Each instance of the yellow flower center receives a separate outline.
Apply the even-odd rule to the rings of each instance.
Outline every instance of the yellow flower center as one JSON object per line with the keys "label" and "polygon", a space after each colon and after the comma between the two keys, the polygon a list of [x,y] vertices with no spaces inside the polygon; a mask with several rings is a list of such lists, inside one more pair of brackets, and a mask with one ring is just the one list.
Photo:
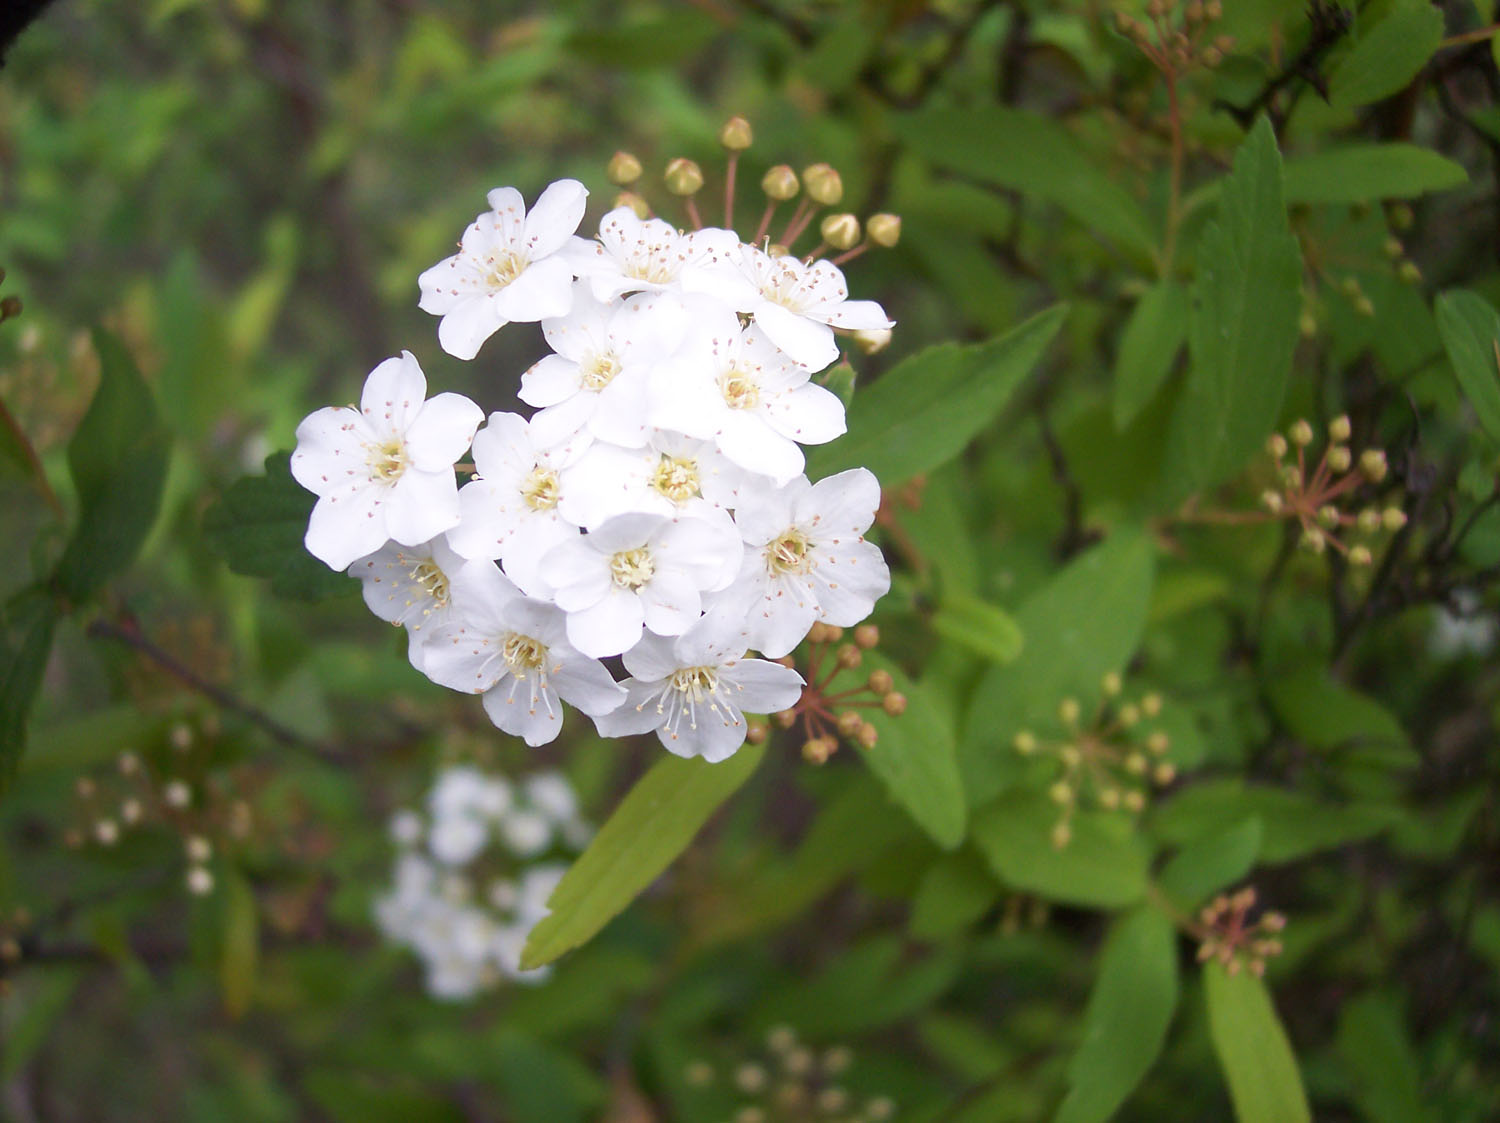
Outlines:
{"label": "yellow flower center", "polygon": [[736,366],[731,368],[720,377],[719,384],[724,401],[731,409],[752,409],[760,403],[760,391],[758,385],[751,375]]}
{"label": "yellow flower center", "polygon": [[630,259],[624,271],[632,278],[658,284],[664,284],[674,280],[675,272],[671,267],[665,254],[652,252],[644,254],[638,254]]}
{"label": "yellow flower center", "polygon": [[450,584],[447,576],[431,558],[422,561],[408,572],[413,583],[423,588],[439,608],[445,607],[448,603],[450,595]]}
{"label": "yellow flower center", "polygon": [[696,459],[685,457],[673,457],[663,453],[651,478],[651,486],[661,494],[676,503],[680,504],[700,494],[698,466]]}
{"label": "yellow flower center", "polygon": [[619,373],[621,369],[621,365],[616,355],[612,352],[597,353],[589,351],[580,364],[581,376],[584,387],[596,393],[607,387]]}
{"label": "yellow flower center", "polygon": [[382,483],[393,484],[402,476],[409,465],[405,443],[399,438],[392,438],[381,444],[367,446],[368,463],[373,479]]}
{"label": "yellow flower center", "polygon": [[517,633],[509,633],[504,640],[501,653],[510,671],[519,678],[544,666],[548,653],[548,648],[537,639]]}
{"label": "yellow flower center", "polygon": [[532,470],[523,484],[521,490],[522,497],[529,508],[535,511],[544,511],[556,506],[560,498],[559,480],[556,473],[538,464]]}
{"label": "yellow flower center", "polygon": [[695,666],[676,670],[669,678],[670,687],[687,696],[691,701],[698,702],[712,696],[717,691],[718,677],[716,668],[708,666]]}
{"label": "yellow flower center", "polygon": [[655,567],[649,549],[641,547],[615,553],[610,560],[610,570],[613,581],[618,586],[634,591],[639,589],[654,577]]}
{"label": "yellow flower center", "polygon": [[767,546],[765,554],[768,569],[774,576],[792,573],[803,574],[813,569],[812,543],[799,531],[793,528],[786,531]]}
{"label": "yellow flower center", "polygon": [[496,256],[489,259],[490,271],[484,280],[491,291],[497,291],[506,287],[516,279],[525,269],[529,263],[526,257],[513,251],[503,251]]}

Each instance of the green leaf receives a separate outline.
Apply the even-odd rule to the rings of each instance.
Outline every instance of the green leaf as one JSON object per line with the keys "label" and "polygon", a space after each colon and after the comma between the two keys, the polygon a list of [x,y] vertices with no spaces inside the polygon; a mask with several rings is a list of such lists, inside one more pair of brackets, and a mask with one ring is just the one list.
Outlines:
{"label": "green leaf", "polygon": [[531,932],[522,956],[522,968],[540,967],[589,940],[651,883],[687,846],[714,811],[749,778],[764,754],[764,746],[746,744],[729,759],[716,764],[670,756],[658,762],[632,789],[563,878],[548,901],[549,914]]}
{"label": "green leaf", "polygon": [[342,572],[331,570],[307,552],[303,542],[316,497],[296,483],[289,471],[290,453],[280,451],[265,459],[265,475],[245,477],[235,482],[204,516],[204,535],[212,549],[224,558],[232,572],[270,579],[272,591],[280,596],[311,601],[352,594],[360,585]]}
{"label": "green leaf", "polygon": [[1290,230],[1282,195],[1280,158],[1270,123],[1262,118],[1241,148],[1223,188],[1218,219],[1204,230],[1197,252],[1198,272],[1188,330],[1191,365],[1169,429],[1164,459],[1166,496],[1173,503],[1234,474],[1274,427],[1285,392],[1293,351],[1299,335],[1301,260],[1297,242]]}
{"label": "green leaf", "polygon": [[1438,296],[1435,310],[1439,333],[1453,369],[1483,428],[1492,441],[1500,441],[1500,353],[1496,350],[1500,337],[1500,317],[1489,303],[1476,294],[1463,290],[1451,290]]}
{"label": "green leaf", "polygon": [[1417,0],[1396,7],[1358,40],[1329,76],[1329,102],[1338,109],[1353,108],[1383,99],[1398,92],[1411,83],[1437,49],[1443,35],[1444,23],[1442,10],[1424,0]]}
{"label": "green leaf", "polygon": [[1352,1097],[1372,1123],[1418,1123],[1435,1118],[1430,1107],[1422,1102],[1420,1068],[1404,1023],[1399,999],[1393,995],[1371,992],[1347,1002],[1341,1011],[1336,1043],[1337,1051],[1349,1073],[1349,1087]]}
{"label": "green leaf", "polygon": [[1146,1075],[1160,1053],[1178,1001],[1178,980],[1174,929],[1166,916],[1152,907],[1141,906],[1115,920],[1100,956],[1098,977],[1084,1017],[1084,1038],[1068,1067],[1069,1091],[1055,1118],[1055,1123],[1100,1123],[1109,1118]]}
{"label": "green leaf", "polygon": [[1187,294],[1181,286],[1171,281],[1161,281],[1146,291],[1133,309],[1122,334],[1115,369],[1113,388],[1113,419],[1117,430],[1124,430],[1153,398],[1170,371],[1185,338],[1188,313]]}
{"label": "green leaf", "polygon": [[967,807],[957,761],[955,739],[951,721],[924,685],[911,681],[900,668],[876,652],[866,652],[861,669],[862,674],[879,669],[890,673],[897,691],[907,696],[906,710],[897,718],[876,707],[866,712],[867,720],[875,726],[879,736],[874,746],[859,753],[890,794],[939,845],[950,850],[963,840],[967,817]]}
{"label": "green leaf", "polygon": [[70,601],[83,601],[130,566],[159,512],[169,456],[169,437],[161,422],[152,394],[123,345],[110,334],[97,329],[93,337],[101,365],[99,386],[67,449],[68,463],[80,504],[78,523],[53,574],[53,586]]}
{"label": "green leaf", "polygon": [[943,598],[942,605],[932,620],[933,627],[941,635],[985,658],[998,663],[1011,663],[1021,654],[1024,641],[1023,633],[1013,617],[1002,610],[978,598],[962,594],[949,594]]}
{"label": "green leaf", "polygon": [[219,967],[221,987],[225,1009],[231,1018],[239,1018],[249,1009],[254,991],[259,953],[259,939],[257,902],[250,884],[238,870],[223,868],[221,872],[222,885],[218,895],[221,908],[220,949]]}
{"label": "green leaf", "polygon": [[1057,305],[1033,317],[997,339],[981,344],[940,343],[908,358],[855,395],[848,417],[848,432],[841,440],[807,450],[807,475],[817,479],[852,467],[867,466],[887,487],[935,469],[962,451],[998,414],[1019,384],[1037,363],[1066,315],[1066,306]]}
{"label": "green leaf", "polygon": [[1288,159],[1284,167],[1284,190],[1287,203],[1336,203],[1348,204],[1392,198],[1409,198],[1462,185],[1469,179],[1466,171],[1460,164],[1433,151],[1403,142],[1387,143],[1354,143]]}
{"label": "green leaf", "polygon": [[1022,603],[1015,618],[1026,638],[1026,648],[1012,664],[992,667],[979,681],[970,707],[959,754],[971,806],[985,801],[1013,781],[1020,763],[1009,747],[1015,734],[1021,730],[1054,722],[1057,705],[1064,696],[1097,697],[1104,673],[1120,669],[1135,651],[1141,639],[1152,588],[1153,558],[1150,540],[1137,531],[1123,529],[1072,562]]}
{"label": "green leaf", "polygon": [[894,132],[914,151],[940,167],[1055,203],[1083,226],[1102,234],[1141,265],[1153,262],[1158,244],[1154,228],[1138,202],[1117,180],[1101,168],[1061,123],[1037,113],[995,106],[933,109],[891,119]]}
{"label": "green leaf", "polygon": [[0,791],[8,785],[24,752],[30,714],[43,680],[59,615],[57,603],[42,587],[34,586],[18,592],[0,608]]}
{"label": "green leaf", "polygon": [[1356,804],[1350,805],[1325,802],[1303,793],[1260,785],[1247,785],[1237,778],[1195,784],[1184,789],[1153,813],[1152,825],[1156,835],[1165,841],[1184,846],[1215,828],[1254,815],[1262,821],[1262,840],[1258,861],[1264,864],[1280,864],[1375,835],[1391,827],[1401,815],[1388,808]]}
{"label": "green leaf", "polygon": [[1239,1123],[1310,1123],[1311,1117],[1296,1060],[1263,981],[1246,970],[1230,976],[1218,962],[1210,962],[1202,972],[1212,1041],[1225,1076]]}
{"label": "green leaf", "polygon": [[66,964],[53,964],[45,971],[30,972],[24,989],[13,996],[8,996],[8,1005],[16,1013],[6,1029],[5,1048],[0,1054],[0,1078],[9,1083],[25,1068],[40,1047],[50,1039],[86,973],[84,968]]}
{"label": "green leaf", "polygon": [[1312,747],[1320,749],[1335,749],[1350,744],[1408,746],[1409,742],[1398,720],[1380,702],[1332,679],[1325,667],[1306,665],[1278,677],[1267,685],[1269,700],[1277,715],[1292,733]]}
{"label": "green leaf", "polygon": [[1158,876],[1160,888],[1183,911],[1192,911],[1208,897],[1243,879],[1253,866],[1260,852],[1263,830],[1261,820],[1252,815],[1227,827],[1214,827],[1183,845]]}
{"label": "green leaf", "polygon": [[913,936],[922,939],[939,939],[955,934],[979,919],[1000,897],[1001,889],[981,856],[972,849],[965,849],[938,857],[923,874],[912,902],[910,929]]}
{"label": "green leaf", "polygon": [[596,1118],[603,1091],[601,1082],[590,1069],[568,1053],[544,1044],[508,1028],[499,1032],[495,1045],[497,1055],[492,1070],[486,1074],[504,1094],[505,1117],[519,1123],[584,1123],[585,1119]]}
{"label": "green leaf", "polygon": [[1020,790],[1008,793],[975,814],[971,832],[977,845],[1001,880],[1016,890],[1030,892],[1055,902],[1086,907],[1119,908],[1138,902],[1146,892],[1149,855],[1144,842],[1127,816],[1100,812],[1076,811],[1071,820],[1071,841],[1060,849],[1051,842],[1052,828],[1059,818],[1059,808],[1042,793]]}

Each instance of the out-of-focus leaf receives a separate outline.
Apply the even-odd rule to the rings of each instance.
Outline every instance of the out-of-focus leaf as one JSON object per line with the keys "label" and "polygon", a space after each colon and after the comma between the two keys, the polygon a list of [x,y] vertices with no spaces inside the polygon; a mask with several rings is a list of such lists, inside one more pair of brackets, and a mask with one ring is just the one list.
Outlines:
{"label": "out-of-focus leaf", "polygon": [[1153,816],[1154,831],[1163,840],[1183,846],[1214,828],[1254,815],[1262,822],[1262,840],[1258,861],[1276,865],[1369,837],[1390,828],[1400,815],[1388,808],[1327,803],[1304,793],[1244,783],[1234,779],[1191,785],[1159,807]]}
{"label": "out-of-focus leaf", "polygon": [[93,335],[101,366],[99,386],[68,447],[68,463],[80,504],[78,522],[53,575],[53,585],[69,601],[84,601],[132,563],[158,513],[166,474],[170,442],[150,391],[122,343],[100,329]]}
{"label": "out-of-focus leaf", "polygon": [[1335,108],[1353,108],[1383,99],[1403,89],[1411,82],[1437,49],[1443,35],[1444,23],[1442,10],[1422,0],[1410,0],[1395,6],[1358,40],[1331,73],[1328,80],[1329,100]]}
{"label": "out-of-focus leaf", "polygon": [[860,669],[885,670],[892,676],[896,690],[907,697],[906,711],[896,718],[878,708],[868,711],[867,719],[879,732],[876,745],[859,753],[891,795],[940,846],[951,849],[963,840],[967,817],[967,805],[958,766],[952,721],[924,686],[909,679],[899,667],[875,652],[868,652]]}
{"label": "out-of-focus leaf", "polygon": [[4,1051],[0,1051],[0,1079],[9,1082],[22,1070],[53,1031],[84,975],[83,969],[60,964],[41,972],[33,972],[22,989],[6,998],[12,1009],[20,1011],[14,1021],[7,1026]]}
{"label": "out-of-focus leaf", "polygon": [[1353,743],[1408,747],[1408,740],[1396,717],[1378,701],[1333,680],[1322,667],[1304,666],[1272,680],[1267,687],[1269,698],[1278,716],[1291,732],[1314,748],[1331,749]]}
{"label": "out-of-focus leaf", "polygon": [[1178,284],[1169,280],[1159,282],[1143,294],[1132,311],[1121,336],[1113,383],[1113,419],[1117,429],[1124,431],[1153,398],[1170,371],[1186,336],[1188,313],[1187,292]]}
{"label": "out-of-focus leaf", "polygon": [[1436,152],[1403,142],[1349,144],[1287,159],[1284,168],[1284,190],[1287,203],[1355,203],[1391,198],[1408,198],[1458,187],[1469,180],[1466,170],[1460,164]]}
{"label": "out-of-focus leaf", "polygon": [[1217,961],[1206,964],[1203,977],[1212,1041],[1229,1088],[1238,1123],[1310,1123],[1311,1116],[1296,1060],[1264,982],[1245,969],[1231,976]]}
{"label": "out-of-focus leaf", "polygon": [[549,914],[532,930],[523,953],[521,966],[532,969],[550,962],[590,939],[652,882],[687,846],[714,811],[749,778],[764,754],[764,746],[746,744],[727,760],[712,765],[699,759],[668,758],[659,761],[630,791],[579,858],[566,873],[548,901]]}
{"label": "out-of-focus leaf", "polygon": [[507,1118],[519,1123],[579,1123],[597,1117],[594,1111],[604,1097],[601,1082],[590,1070],[572,1056],[511,1030],[503,1030],[499,1035],[494,1069],[485,1074],[503,1093]]}
{"label": "out-of-focus leaf", "polygon": [[1500,336],[1500,317],[1488,302],[1476,294],[1463,290],[1451,290],[1440,295],[1436,303],[1436,316],[1441,339],[1455,373],[1481,424],[1491,440],[1500,441],[1500,356],[1496,349]]}
{"label": "out-of-focus leaf", "polygon": [[1067,129],[1054,120],[1030,111],[991,106],[980,108],[936,108],[892,119],[893,130],[908,146],[938,166],[1057,204],[1075,220],[1109,239],[1138,263],[1150,264],[1156,251],[1156,237],[1151,223],[1134,197],[1113,177],[1100,168]]}
{"label": "out-of-focus leaf", "polygon": [[978,598],[960,594],[944,596],[940,609],[933,617],[932,626],[941,635],[987,659],[999,663],[1008,663],[1020,656],[1024,641],[1023,633],[1013,617],[1002,610]]}
{"label": "out-of-focus leaf", "polygon": [[438,1092],[420,1088],[399,1077],[394,1080],[378,1080],[363,1072],[320,1068],[304,1074],[302,1083],[309,1097],[326,1116],[337,1123],[403,1123],[418,1119],[435,1123],[463,1123],[465,1116],[458,1106]]}
{"label": "out-of-focus leaf", "polygon": [[1372,1123],[1422,1123],[1435,1117],[1431,1108],[1422,1101],[1420,1066],[1403,1021],[1400,1001],[1393,996],[1372,991],[1347,1002],[1341,1011],[1337,1036],[1337,1051],[1350,1075],[1349,1086],[1352,1096]]}
{"label": "out-of-focus leaf", "polygon": [[913,936],[926,939],[938,939],[954,934],[980,918],[1000,897],[1002,889],[979,854],[967,847],[959,851],[941,856],[928,866],[913,898],[910,927]]}
{"label": "out-of-focus leaf", "polygon": [[45,589],[34,586],[20,591],[0,608],[0,792],[7,787],[24,752],[29,717],[42,681],[50,654],[59,611],[56,601]]}
{"label": "out-of-focus leaf", "polygon": [[664,67],[698,54],[719,31],[719,25],[705,13],[692,9],[685,9],[658,17],[614,26],[601,26],[590,20],[569,35],[565,45],[568,52],[582,60],[637,69],[650,69]]}
{"label": "out-of-focus leaf", "polygon": [[947,343],[930,347],[900,363],[854,397],[848,416],[848,432],[841,440],[807,450],[807,475],[817,479],[855,466],[866,466],[888,487],[935,468],[958,454],[991,422],[1039,360],[1066,315],[1065,306],[1054,306],[988,343],[967,345]]}
{"label": "out-of-focus leaf", "polygon": [[251,885],[238,870],[224,868],[221,873],[222,885],[218,894],[221,910],[220,949],[220,981],[225,1009],[231,1018],[240,1018],[249,1008],[254,992],[259,956],[259,921],[257,903]]}
{"label": "out-of-focus leaf", "polygon": [[1263,833],[1260,818],[1252,816],[1226,827],[1216,827],[1186,843],[1164,868],[1158,879],[1160,888],[1181,910],[1192,911],[1207,897],[1243,879],[1253,866],[1259,853]]}
{"label": "out-of-focus leaf", "polygon": [[1221,195],[1218,219],[1204,230],[1196,256],[1198,267],[1188,331],[1191,364],[1173,416],[1164,456],[1164,490],[1171,503],[1228,478],[1259,447],[1277,420],[1288,379],[1293,350],[1299,336],[1301,255],[1289,225],[1282,193],[1280,157],[1269,121],[1261,119],[1238,153]]}
{"label": "out-of-focus leaf", "polygon": [[1055,1123],[1100,1123],[1109,1118],[1144,1077],[1160,1053],[1178,1001],[1177,960],[1173,924],[1160,910],[1141,905],[1114,922],[1100,956],[1098,976],[1084,1016],[1084,1038],[1068,1067],[1069,1091],[1055,1117]]}
{"label": "out-of-focus leaf", "polygon": [[204,534],[210,545],[236,573],[270,579],[273,593],[306,601],[351,594],[360,587],[344,573],[331,570],[307,552],[304,542],[309,517],[317,498],[294,481],[289,471],[290,453],[280,452],[266,458],[264,475],[245,477],[235,482],[204,516]]}
{"label": "out-of-focus leaf", "polygon": [[1005,794],[975,814],[972,829],[974,841],[1000,879],[1010,887],[1059,903],[1100,908],[1120,908],[1138,901],[1146,893],[1149,852],[1128,816],[1079,810],[1071,819],[1071,840],[1061,848],[1052,845],[1052,831],[1060,809],[1042,793],[1020,790]]}

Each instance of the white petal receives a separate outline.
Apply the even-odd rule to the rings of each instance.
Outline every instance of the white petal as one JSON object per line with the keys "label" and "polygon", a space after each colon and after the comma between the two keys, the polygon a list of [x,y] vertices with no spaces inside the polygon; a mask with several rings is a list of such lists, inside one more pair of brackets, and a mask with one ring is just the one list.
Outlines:
{"label": "white petal", "polygon": [[839,351],[832,329],[825,324],[801,316],[773,303],[766,302],[755,309],[755,321],[765,335],[795,361],[814,371],[821,371],[839,358]]}
{"label": "white petal", "polygon": [[561,730],[563,704],[549,689],[537,689],[534,678],[519,679],[508,677],[486,692],[482,700],[484,709],[496,726],[505,732],[522,737],[529,746],[535,747],[553,741]]}
{"label": "white petal", "polygon": [[406,433],[408,454],[416,468],[433,471],[451,469],[469,447],[478,426],[484,415],[480,407],[463,395],[452,393],[441,393],[426,401],[411,423]]}
{"label": "white petal", "polygon": [[844,405],[837,395],[823,387],[809,383],[780,396],[766,406],[766,415],[769,422],[779,433],[801,444],[822,444],[835,439],[846,431],[846,425]]}
{"label": "white petal", "polygon": [[348,486],[354,481],[368,479],[369,474],[359,412],[343,407],[324,407],[305,418],[296,429],[297,446],[291,457],[290,471],[299,484],[320,496]]}
{"label": "white petal", "polygon": [[384,504],[385,532],[392,539],[404,545],[418,545],[457,525],[461,516],[456,483],[450,467],[433,474],[410,467],[395,485],[388,489]]}
{"label": "white petal", "polygon": [[361,412],[379,434],[403,435],[421,406],[426,396],[426,379],[415,357],[409,351],[403,351],[401,356],[385,360],[375,367],[367,377],[361,397]]}
{"label": "white petal", "polygon": [[646,627],[658,636],[673,636],[681,634],[698,621],[701,609],[701,603],[697,586],[685,576],[671,573],[658,573],[656,577],[639,591],[639,595]]}
{"label": "white petal", "polygon": [[601,662],[573,652],[566,657],[558,668],[551,673],[550,680],[562,698],[586,714],[592,717],[613,711],[623,704],[627,696],[625,689],[615,682]]}
{"label": "white petal", "polygon": [[550,184],[537,199],[525,218],[525,236],[529,255],[533,261],[562,249],[576,230],[584,214],[588,191],[578,180],[564,179]]}
{"label": "white petal", "polygon": [[474,358],[485,341],[508,322],[488,293],[471,295],[456,301],[439,323],[438,335],[440,344],[445,352],[459,359],[470,360]]}
{"label": "white petal", "polygon": [[531,262],[518,277],[495,295],[499,314],[509,321],[520,322],[533,322],[566,315],[573,304],[573,274],[571,266],[561,259],[554,257]]}
{"label": "white petal", "polygon": [[876,302],[867,300],[851,301],[846,300],[826,309],[813,309],[808,313],[833,326],[848,330],[868,330],[889,329],[894,327],[894,321],[888,318],[882,307]]}
{"label": "white petal", "polygon": [[597,658],[601,658],[622,653],[634,646],[641,638],[644,616],[639,598],[623,589],[612,588],[602,599],[590,607],[569,614],[567,624],[568,641],[582,653]]}
{"label": "white petal", "polygon": [[523,373],[519,395],[520,399],[530,405],[540,408],[556,405],[581,389],[581,381],[578,363],[561,355],[552,354],[544,357]]}
{"label": "white petal", "polygon": [[629,678],[619,685],[626,690],[626,700],[616,709],[593,719],[601,736],[608,737],[627,736],[646,732],[657,728],[664,718],[658,713],[654,699],[660,684]]}
{"label": "white petal", "polygon": [[381,548],[388,539],[381,503],[383,488],[367,486],[321,497],[313,508],[304,540],[307,550],[335,570],[347,569],[352,562]]}
{"label": "white petal", "polygon": [[863,534],[872,524],[881,499],[879,483],[873,473],[863,467],[844,471],[819,481],[794,502],[795,523],[806,528],[818,538],[836,542]]}
{"label": "white petal", "polygon": [[752,658],[739,660],[732,668],[726,668],[725,675],[737,689],[735,700],[745,710],[756,713],[774,713],[792,707],[800,698],[804,684],[802,676],[795,671],[770,661]]}

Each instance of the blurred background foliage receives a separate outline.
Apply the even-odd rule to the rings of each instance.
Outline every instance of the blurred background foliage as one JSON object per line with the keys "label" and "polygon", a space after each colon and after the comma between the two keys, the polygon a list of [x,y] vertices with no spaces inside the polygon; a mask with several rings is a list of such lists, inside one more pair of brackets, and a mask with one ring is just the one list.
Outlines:
{"label": "blurred background foliage", "polygon": [[[0,74],[0,263],[25,312],[0,324],[0,398],[39,456],[42,476],[6,459],[0,534],[14,545],[0,595],[12,595],[57,565],[77,506],[66,450],[101,377],[91,326],[106,326],[142,371],[171,442],[160,511],[135,565],[67,608],[0,816],[1,1110],[12,1119],[687,1121],[853,1118],[950,1121],[1147,1119],[1295,1119],[1346,1120],[1490,1120],[1500,1113],[1500,926],[1494,642],[1500,518],[1489,392],[1433,316],[1434,294],[1458,287],[1497,297],[1499,110],[1489,2],[1234,0],[1207,28],[1170,84],[1104,4],[944,0],[469,3],[59,0],[13,47]],[[541,754],[505,742],[476,706],[409,671],[403,636],[378,628],[344,579],[273,584],[229,572],[204,516],[318,405],[350,399],[370,366],[405,347],[417,351],[432,384],[507,409],[540,333],[507,331],[467,366],[441,354],[414,285],[496,186],[579,177],[608,208],[604,162],[619,147],[640,155],[651,183],[671,156],[691,155],[718,181],[717,127],[733,112],[754,122],[740,206],[772,163],[833,163],[854,211],[900,213],[902,242],[850,264],[851,283],[900,322],[890,353],[851,357],[863,384],[934,342],[987,340],[1059,300],[1070,309],[1043,362],[969,451],[914,481],[886,478],[896,589],[878,611],[885,654],[915,676],[962,785],[957,849],[938,846],[846,748],[818,769],[782,741],[667,876],[540,987],[507,986],[463,1005],[429,999],[411,958],[379,942],[369,911],[390,870],[386,816],[419,800],[439,761],[474,761],[502,772],[564,766],[597,822],[660,751],[654,743],[602,743],[581,723]],[[1270,114],[1285,165],[1246,145],[1245,179],[1284,190],[1303,284],[1251,291],[1247,350],[1295,351],[1285,393],[1251,382],[1223,472],[1172,457],[1194,385],[1183,343],[1230,245],[1269,244],[1218,200],[1257,111]],[[1105,673],[1122,671],[1128,697],[1159,691],[1175,769],[1141,819],[1079,811],[1070,847],[1051,848],[1050,774],[1013,752],[1015,735],[1066,736],[1054,713],[1072,695],[1092,714]],[[1292,523],[1197,519],[1198,512],[1251,511],[1277,471],[1251,453],[1277,423],[1350,415],[1353,449],[1384,448],[1390,473],[1358,494],[1404,521],[1381,532],[1370,567],[1299,549]],[[1302,1075],[1276,1052],[1277,1017],[1234,977],[1193,967],[1200,904],[1245,883],[1289,922],[1265,975]],[[213,839],[212,891],[187,891],[184,838]],[[1256,1081],[1291,1098],[1257,1102]]]}

